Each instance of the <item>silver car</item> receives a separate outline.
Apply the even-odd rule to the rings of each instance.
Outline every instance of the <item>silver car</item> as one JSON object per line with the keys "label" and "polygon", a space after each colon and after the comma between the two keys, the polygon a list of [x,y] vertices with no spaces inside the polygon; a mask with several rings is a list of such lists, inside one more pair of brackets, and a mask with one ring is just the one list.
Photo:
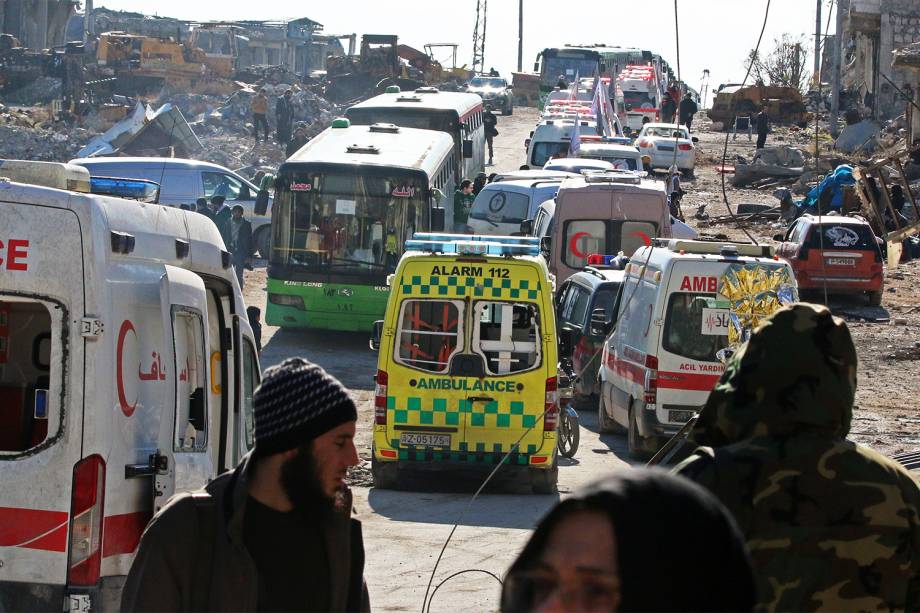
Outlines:
{"label": "silver car", "polygon": [[503,115],[509,115],[513,114],[513,91],[506,79],[499,77],[482,76],[471,79],[466,88],[468,92],[478,94],[483,100],[484,106],[493,110],[500,110]]}

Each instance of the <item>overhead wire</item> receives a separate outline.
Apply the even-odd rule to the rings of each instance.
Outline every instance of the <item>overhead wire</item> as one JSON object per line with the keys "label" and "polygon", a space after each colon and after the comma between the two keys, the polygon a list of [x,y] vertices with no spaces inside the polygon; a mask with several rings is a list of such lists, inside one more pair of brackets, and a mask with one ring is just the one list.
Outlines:
{"label": "overhead wire", "polygon": [[[725,167],[727,159],[730,131],[726,125],[725,128],[726,132],[721,165],[722,169],[720,173],[721,177],[721,187],[724,204],[730,216],[735,223],[754,244],[759,244],[755,237],[744,227],[740,223],[735,213],[731,208],[727,195],[725,175]],[[745,76],[739,89],[743,89],[747,83],[758,55],[768,22],[772,0],[767,0],[763,22],[756,46],[751,56]]]}

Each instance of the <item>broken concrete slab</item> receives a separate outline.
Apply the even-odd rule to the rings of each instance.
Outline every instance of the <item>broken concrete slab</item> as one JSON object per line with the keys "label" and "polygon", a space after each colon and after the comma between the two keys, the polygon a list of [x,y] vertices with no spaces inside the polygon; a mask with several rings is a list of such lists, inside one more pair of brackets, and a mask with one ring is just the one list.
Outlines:
{"label": "broken concrete slab", "polygon": [[855,153],[861,151],[870,153],[876,149],[878,136],[883,126],[878,122],[870,120],[864,120],[858,123],[846,126],[841,132],[834,145],[834,149],[846,153]]}
{"label": "broken concrete slab", "polygon": [[787,146],[771,147],[758,150],[750,164],[738,162],[735,166],[735,174],[732,180],[734,186],[744,186],[765,179],[775,179],[798,178],[804,171],[805,160],[802,151],[798,148]]}

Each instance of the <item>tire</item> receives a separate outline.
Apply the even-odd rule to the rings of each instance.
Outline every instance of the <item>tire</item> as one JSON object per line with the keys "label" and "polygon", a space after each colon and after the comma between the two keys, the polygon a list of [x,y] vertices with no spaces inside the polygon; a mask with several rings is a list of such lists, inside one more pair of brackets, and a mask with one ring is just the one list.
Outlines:
{"label": "tire", "polygon": [[650,457],[652,453],[649,448],[650,446],[647,440],[639,434],[636,418],[636,410],[634,404],[631,403],[628,414],[629,416],[627,438],[629,455],[636,459],[646,459]]}
{"label": "tire", "polygon": [[873,292],[869,292],[868,297],[868,305],[876,307],[881,306],[883,297],[883,290]]}
{"label": "tire", "polygon": [[255,233],[254,241],[259,257],[267,260],[270,254],[271,246],[271,237],[270,226],[264,226]]}
{"label": "tire", "polygon": [[558,465],[554,464],[551,469],[531,469],[531,473],[532,489],[534,494],[543,495],[549,495],[558,493]]}
{"label": "tire", "polygon": [[559,427],[557,434],[557,447],[560,454],[567,458],[572,458],[577,452],[580,439],[580,427],[578,420],[569,415],[568,411],[563,411],[560,416]]}
{"label": "tire", "polygon": [[379,462],[374,455],[372,455],[371,468],[373,483],[374,488],[394,490],[398,488],[399,483],[397,462]]}
{"label": "tire", "polygon": [[695,169],[685,169],[683,172],[685,177],[689,180],[691,180],[695,179]]}
{"label": "tire", "polygon": [[598,425],[600,433],[613,433],[623,430],[607,413],[606,408],[606,402],[604,399],[603,391],[602,389],[598,402],[597,412],[598,416]]}

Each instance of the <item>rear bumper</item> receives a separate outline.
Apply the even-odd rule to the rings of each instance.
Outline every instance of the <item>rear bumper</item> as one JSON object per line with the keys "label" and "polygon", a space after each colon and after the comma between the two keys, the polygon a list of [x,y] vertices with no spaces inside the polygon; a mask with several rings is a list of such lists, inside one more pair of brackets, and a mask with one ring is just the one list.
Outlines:
{"label": "rear bumper", "polygon": [[65,599],[65,586],[61,585],[25,582],[10,582],[2,581],[0,585],[0,611],[51,611],[58,613],[69,608]]}
{"label": "rear bumper", "polygon": [[831,290],[838,292],[856,293],[863,292],[875,292],[883,289],[883,276],[879,274],[865,273],[861,274],[856,270],[852,276],[842,277],[836,277],[819,273],[813,274],[803,271],[798,271],[796,276],[799,289],[822,289],[826,286]]}
{"label": "rear bumper", "polygon": [[658,418],[656,410],[644,407],[639,411],[637,419],[637,424],[639,432],[643,437],[649,437],[670,438],[678,432],[683,426],[660,422]]}
{"label": "rear bumper", "polygon": [[[502,461],[505,452],[461,452],[455,451],[439,452],[424,450],[412,450],[400,449],[395,451],[399,456],[399,460],[381,455],[379,450],[375,450],[375,459],[382,464],[396,464],[400,470],[427,471],[465,471],[474,472],[493,469],[494,465]],[[511,453],[502,470],[518,468],[523,469],[531,468],[548,469],[553,468],[553,451],[556,445],[553,440],[553,448],[547,453],[536,452],[532,454]],[[545,449],[549,443],[544,443]]]}
{"label": "rear bumper", "polygon": [[[648,155],[651,159],[651,166],[654,168],[670,168],[674,161],[674,156],[673,152],[661,151],[645,149],[640,149],[641,155]],[[678,154],[676,164],[679,169],[693,169],[695,166],[695,156],[686,154]]]}

